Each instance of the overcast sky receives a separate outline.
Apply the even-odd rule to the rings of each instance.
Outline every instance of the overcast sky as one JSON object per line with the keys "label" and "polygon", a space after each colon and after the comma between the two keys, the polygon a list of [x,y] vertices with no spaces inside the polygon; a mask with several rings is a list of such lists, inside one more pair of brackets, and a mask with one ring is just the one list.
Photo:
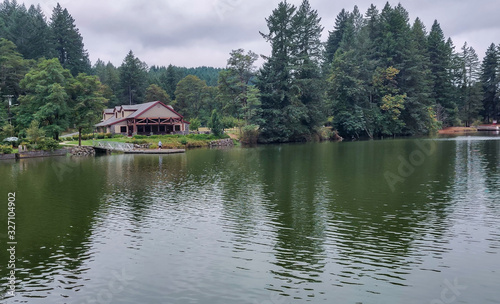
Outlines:
{"label": "overcast sky", "polygon": [[[265,20],[280,1],[275,0],[86,0],[24,0],[27,6],[40,3],[49,19],[53,8],[58,1],[72,15],[84,39],[84,43],[93,64],[99,58],[106,62],[110,61],[119,67],[129,50],[149,65],[173,65],[190,67],[203,66],[225,67],[230,50],[241,48],[261,54],[269,54],[270,48],[260,35],[259,31],[267,32]],[[440,23],[446,37],[451,37],[458,50],[465,41],[475,49],[481,59],[490,43],[500,44],[500,23],[497,16],[500,11],[500,1],[482,0],[402,0],[388,2],[393,6],[400,2],[410,14],[411,22],[417,17],[421,19],[429,31],[435,18]],[[329,30],[333,29],[335,18],[343,7],[350,12],[356,3],[361,13],[365,13],[371,3],[375,4],[380,11],[387,1],[360,0],[356,1],[338,0],[310,0],[311,6],[318,11],[324,28],[323,39],[326,40]],[[302,0],[289,0],[289,3],[299,6]]]}

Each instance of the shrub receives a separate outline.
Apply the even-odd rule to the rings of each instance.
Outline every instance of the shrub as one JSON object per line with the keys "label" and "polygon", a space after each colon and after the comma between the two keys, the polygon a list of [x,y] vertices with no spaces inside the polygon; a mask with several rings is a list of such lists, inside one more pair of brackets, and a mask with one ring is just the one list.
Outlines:
{"label": "shrub", "polygon": [[224,127],[221,120],[217,110],[214,109],[211,116],[210,121],[209,127],[210,127],[212,132],[215,136],[219,136],[223,134],[223,131]]}
{"label": "shrub", "polygon": [[322,127],[317,131],[318,139],[321,141],[331,140],[334,136],[335,133],[328,127]]}
{"label": "shrub", "polygon": [[137,139],[132,139],[131,141],[127,141],[127,143],[137,144],[138,145],[147,144],[148,142],[147,140]]}
{"label": "shrub", "polygon": [[190,127],[189,125],[190,130],[197,131],[198,131],[199,127],[201,126],[201,122],[199,118],[194,118],[190,120]]}
{"label": "shrub", "polygon": [[247,125],[242,128],[241,137],[240,139],[242,143],[251,144],[256,144],[259,136],[259,127],[255,125]]}
{"label": "shrub", "polygon": [[103,133],[98,133],[97,136],[98,139],[104,139],[105,138],[105,134]]}
{"label": "shrub", "polygon": [[59,146],[59,142],[56,140],[52,138],[43,138],[38,145],[38,147],[37,148],[41,150],[51,151],[56,150]]}
{"label": "shrub", "polygon": [[12,146],[8,145],[0,145],[0,154],[10,154],[14,151],[13,150]]}
{"label": "shrub", "polygon": [[105,136],[105,138],[109,138],[108,139],[113,137],[114,136],[110,133],[106,133]]}
{"label": "shrub", "polygon": [[180,140],[180,142],[182,145],[186,145],[188,142],[188,141],[186,137],[182,137]]}

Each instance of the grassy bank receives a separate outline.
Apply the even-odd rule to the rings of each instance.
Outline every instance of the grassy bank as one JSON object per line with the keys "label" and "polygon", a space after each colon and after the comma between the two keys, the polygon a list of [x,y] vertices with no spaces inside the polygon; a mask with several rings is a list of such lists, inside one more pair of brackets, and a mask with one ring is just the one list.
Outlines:
{"label": "grassy bank", "polygon": [[[190,134],[188,135],[160,135],[146,136],[136,135],[131,138],[122,136],[112,137],[114,138],[94,139],[97,141],[106,141],[127,143],[140,144],[140,145],[149,144],[151,149],[158,149],[158,142],[161,141],[164,149],[194,148],[197,147],[208,147],[210,142],[215,140],[229,138],[229,135],[223,135],[218,137],[211,134]],[[90,140],[82,140],[82,145],[92,145],[93,140],[89,139]],[[70,141],[66,141],[65,144],[78,145],[78,140],[72,140]]]}

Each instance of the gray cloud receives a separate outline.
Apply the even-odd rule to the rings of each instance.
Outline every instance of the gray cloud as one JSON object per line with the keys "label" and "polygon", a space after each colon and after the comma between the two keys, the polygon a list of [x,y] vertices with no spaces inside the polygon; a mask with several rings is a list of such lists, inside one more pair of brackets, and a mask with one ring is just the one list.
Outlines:
{"label": "gray cloud", "polygon": [[[61,5],[69,10],[76,21],[93,62],[99,58],[119,66],[130,49],[142,60],[151,65],[167,65],[194,66],[205,65],[221,67],[225,66],[229,52],[233,49],[241,48],[250,49],[258,53],[269,53],[269,47],[259,35],[259,31],[267,31],[265,19],[278,4],[279,0],[255,0],[251,1],[235,0],[158,0],[150,1],[128,0],[94,0],[78,1],[60,0]],[[497,13],[500,9],[500,2],[485,0],[470,1],[466,0],[401,0],[402,5],[409,11],[412,23],[417,16],[423,21],[429,30],[434,20],[438,20],[446,36],[451,36],[458,50],[466,40],[482,56],[491,43],[500,43],[500,25],[497,21]],[[349,0],[310,0],[311,6],[319,11],[325,31],[324,36],[333,28],[335,18],[342,8],[351,12],[355,4]],[[378,2],[365,0],[361,0],[356,3],[363,14],[373,2],[380,10],[385,6],[385,1]],[[52,7],[56,4],[56,0],[48,0],[42,1],[26,0],[27,5],[40,3],[50,17]],[[300,5],[301,0],[288,0],[292,4]],[[392,5],[396,5],[397,1],[388,1]]]}

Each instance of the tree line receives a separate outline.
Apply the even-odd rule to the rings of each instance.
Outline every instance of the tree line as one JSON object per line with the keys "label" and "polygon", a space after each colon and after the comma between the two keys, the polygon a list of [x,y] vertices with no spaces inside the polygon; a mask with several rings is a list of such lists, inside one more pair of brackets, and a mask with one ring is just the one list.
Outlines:
{"label": "tree line", "polygon": [[393,7],[388,3],[380,10],[372,4],[363,15],[356,5],[351,12],[344,9],[338,14],[326,42],[321,40],[322,20],[306,0],[298,7],[284,1],[265,19],[268,29],[262,36],[271,46],[271,55],[263,56],[264,64],[259,69],[254,65],[259,56],[251,51],[236,49],[231,52],[225,69],[208,67],[190,68],[172,66],[149,66],[130,51],[118,68],[99,59],[92,65],[75,21],[68,11],[57,4],[48,21],[39,6],[26,7],[14,1],[5,0],[0,5],[0,91],[3,97],[0,116],[3,135],[23,133],[35,120],[46,133],[55,138],[67,128],[90,129],[99,118],[102,108],[125,104],[135,104],[158,100],[171,105],[195,125],[209,125],[215,111],[225,127],[239,126],[249,133],[257,133],[260,142],[282,142],[310,140],[329,125],[345,138],[353,138],[428,134],[447,126],[470,125],[498,120],[500,113],[500,45],[491,44],[481,63],[473,47],[465,44],[457,51],[451,39],[447,39],[436,20],[429,32],[418,17],[411,24],[408,13],[400,4]]}

